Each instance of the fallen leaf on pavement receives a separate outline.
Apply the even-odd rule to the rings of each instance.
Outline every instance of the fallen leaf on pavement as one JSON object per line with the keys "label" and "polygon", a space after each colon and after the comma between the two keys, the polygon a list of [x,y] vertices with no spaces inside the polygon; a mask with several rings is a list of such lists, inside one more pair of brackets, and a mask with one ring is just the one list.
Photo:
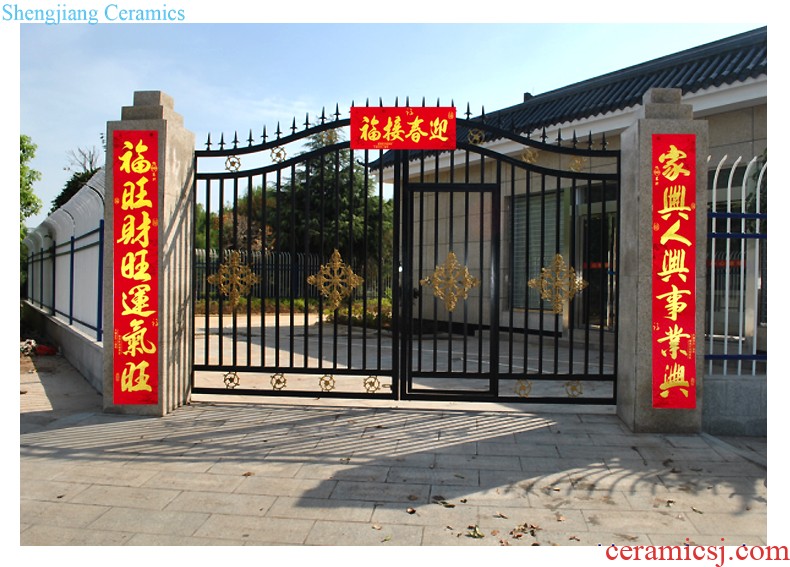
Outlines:
{"label": "fallen leaf on pavement", "polygon": [[469,526],[469,530],[471,530],[467,533],[467,537],[477,538],[475,539],[483,538],[486,536],[480,531],[479,526],[475,525],[473,526]]}
{"label": "fallen leaf on pavement", "polygon": [[382,528],[382,526],[378,525],[374,525],[373,524],[372,529],[377,530],[381,530]]}

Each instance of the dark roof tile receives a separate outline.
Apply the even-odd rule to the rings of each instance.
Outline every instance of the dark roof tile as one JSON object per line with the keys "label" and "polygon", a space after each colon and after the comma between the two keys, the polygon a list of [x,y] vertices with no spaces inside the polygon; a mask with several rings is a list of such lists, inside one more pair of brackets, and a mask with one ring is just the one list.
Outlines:
{"label": "dark roof tile", "polygon": [[767,28],[763,27],[752,31],[683,51],[538,95],[528,97],[520,104],[487,114],[487,122],[500,118],[504,124],[513,123],[521,132],[623,109],[640,103],[645,92],[650,88],[678,88],[687,93],[757,77],[767,72]]}

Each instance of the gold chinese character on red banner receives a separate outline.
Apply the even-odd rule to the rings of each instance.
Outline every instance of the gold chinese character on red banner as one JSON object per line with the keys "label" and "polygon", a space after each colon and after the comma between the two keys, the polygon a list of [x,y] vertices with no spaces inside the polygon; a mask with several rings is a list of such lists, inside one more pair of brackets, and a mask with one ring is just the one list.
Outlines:
{"label": "gold chinese character on red banner", "polygon": [[115,404],[158,404],[158,349],[158,296],[158,185],[157,176],[158,133],[154,131],[114,131],[113,136],[113,251],[113,354],[114,377],[113,400]]}
{"label": "gold chinese character on red banner", "polygon": [[696,313],[695,263],[696,259],[696,137],[689,134],[654,134],[652,140],[652,174],[653,282],[652,331],[653,407],[660,408],[688,409],[696,407],[695,317]]}
{"label": "gold chinese character on red banner", "polygon": [[351,134],[350,144],[352,149],[378,149],[387,150],[410,149],[456,149],[455,122],[455,107],[352,107],[351,112],[350,128]]}

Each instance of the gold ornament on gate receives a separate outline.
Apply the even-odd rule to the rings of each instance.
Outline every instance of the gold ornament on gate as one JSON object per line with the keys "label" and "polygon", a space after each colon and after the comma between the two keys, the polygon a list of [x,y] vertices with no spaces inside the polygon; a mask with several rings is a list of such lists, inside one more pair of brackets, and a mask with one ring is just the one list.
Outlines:
{"label": "gold ornament on gate", "polygon": [[434,292],[434,296],[443,300],[448,311],[452,312],[456,307],[459,299],[467,299],[470,290],[480,285],[480,280],[472,276],[467,267],[459,263],[455,254],[450,251],[443,265],[437,267],[432,275],[420,280],[420,285],[432,287]]}
{"label": "gold ornament on gate", "polygon": [[363,278],[355,274],[349,265],[344,263],[339,251],[335,249],[328,263],[320,266],[319,272],[306,278],[308,283],[317,287],[322,296],[328,299],[327,307],[332,311],[336,310],[344,300],[350,296],[354,290],[364,282]]}
{"label": "gold ornament on gate", "polygon": [[467,139],[470,144],[475,145],[481,145],[485,140],[485,134],[482,130],[478,129],[471,129],[467,134]]}
{"label": "gold ornament on gate", "polygon": [[270,381],[272,387],[275,391],[279,391],[284,389],[287,385],[287,381],[283,373],[276,373],[271,376]]}
{"label": "gold ornament on gate", "polygon": [[240,170],[241,164],[241,160],[236,156],[229,156],[226,160],[225,165],[225,169],[230,172],[236,172]]}
{"label": "gold ornament on gate", "polygon": [[529,164],[533,164],[537,163],[539,156],[539,151],[533,148],[525,148],[521,154],[521,160]]}
{"label": "gold ornament on gate", "polygon": [[367,393],[374,393],[381,388],[381,384],[379,380],[376,376],[369,376],[363,380],[363,386]]}
{"label": "gold ornament on gate", "polygon": [[223,381],[227,389],[235,389],[240,383],[239,375],[235,372],[228,372],[223,376]]}
{"label": "gold ornament on gate", "polygon": [[254,274],[250,268],[241,261],[241,255],[239,251],[231,251],[230,257],[226,262],[221,264],[217,273],[207,277],[209,283],[218,287],[221,294],[229,298],[232,307],[235,308],[239,301],[240,297],[249,294],[251,287],[260,281],[258,276]]}
{"label": "gold ornament on gate", "polygon": [[287,154],[285,149],[281,147],[276,147],[271,150],[271,156],[272,162],[277,163],[283,162],[287,158]]}
{"label": "gold ornament on gate", "polygon": [[524,398],[528,398],[531,392],[533,384],[531,380],[523,379],[518,379],[515,388],[515,393],[520,397]]}
{"label": "gold ornament on gate", "polygon": [[333,375],[325,375],[319,379],[319,386],[322,392],[329,392],[335,389],[335,381]]}
{"label": "gold ornament on gate", "polygon": [[578,156],[572,159],[569,165],[570,170],[577,173],[581,172],[584,168],[586,164],[587,159],[582,157]]}
{"label": "gold ornament on gate", "polygon": [[556,254],[551,268],[541,268],[541,275],[537,278],[530,279],[528,283],[529,287],[538,290],[542,299],[551,302],[554,314],[562,314],[564,303],[573,299],[575,295],[587,287],[588,283],[577,275],[573,267],[567,265],[562,255]]}
{"label": "gold ornament on gate", "polygon": [[568,397],[575,398],[583,396],[583,389],[582,384],[580,380],[573,380],[565,383],[565,389]]}

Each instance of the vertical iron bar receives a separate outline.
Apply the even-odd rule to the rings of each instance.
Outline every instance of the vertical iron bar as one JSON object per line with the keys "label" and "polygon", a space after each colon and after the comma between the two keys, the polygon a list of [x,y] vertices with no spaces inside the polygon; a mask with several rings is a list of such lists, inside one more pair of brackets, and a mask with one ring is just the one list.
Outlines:
{"label": "vertical iron bar", "polygon": [[[404,228],[401,236],[402,250],[402,304],[403,324],[402,329],[403,335],[402,350],[403,373],[408,375],[404,390],[413,391],[413,374],[421,369],[421,364],[414,361],[414,309],[413,294],[415,262],[414,258],[415,250],[414,226],[415,202],[416,192],[410,189],[410,174],[407,156],[403,161],[402,190],[401,194],[402,200],[402,219],[401,223]],[[419,181],[423,181],[421,172]]]}
{"label": "vertical iron bar", "polygon": [[[377,272],[378,282],[378,295],[377,299],[379,316],[377,330],[377,362],[376,366],[377,370],[382,371],[382,359],[383,311],[383,299],[385,291],[383,286],[384,256],[383,251],[384,229],[384,208],[382,162],[383,151],[379,149],[379,160],[380,168],[378,178],[378,210],[379,226],[377,246],[378,246],[378,268]],[[393,326],[397,314],[392,310],[390,326]],[[366,165],[368,162],[368,156],[366,151]],[[396,396],[396,390],[392,389],[392,393]],[[395,258],[391,258],[391,262],[395,263]],[[392,298],[392,289],[390,295]]]}
{"label": "vertical iron bar", "polygon": [[[220,178],[219,183],[218,228],[218,267],[223,264],[225,260],[224,247],[224,180]],[[224,307],[223,294],[218,290],[218,365],[224,364],[224,319],[223,315]]]}
{"label": "vertical iron bar", "polygon": [[[294,359],[295,311],[295,301],[297,293],[296,287],[297,283],[298,264],[297,260],[296,243],[296,166],[292,163],[290,176],[291,210],[291,235],[290,239],[291,245],[291,259],[289,267],[289,301],[290,305],[289,318],[290,329],[289,336],[289,367],[294,368]],[[303,194],[305,199],[309,199],[309,187],[304,187]],[[305,218],[305,223],[304,230],[307,232],[309,228],[309,224]]]}
{"label": "vertical iron bar", "polygon": [[[448,251],[454,250],[454,192],[446,192],[449,202],[448,212],[449,216],[448,223]],[[454,330],[453,311],[448,311],[448,343],[447,368],[448,376],[452,371],[453,349],[453,334]],[[439,164],[438,160],[439,158],[437,152],[435,166],[436,182],[438,183]]]}
{"label": "vertical iron bar", "polygon": [[[714,354],[714,328],[715,300],[716,294],[715,290],[716,280],[716,247],[717,239],[709,236],[710,240],[709,252],[710,256],[710,264],[708,268],[710,276],[709,303],[709,314],[708,331],[709,335],[708,354]],[[717,192],[718,178],[722,168],[726,155],[719,163],[715,171],[711,189],[712,193],[708,218],[709,222],[709,233],[713,233],[717,232],[717,221],[712,215],[716,213],[717,201]],[[709,359],[708,373],[713,374],[713,359]]]}
{"label": "vertical iron bar", "polygon": [[[541,174],[540,201],[540,267],[545,266],[546,225],[545,212],[546,182],[546,174]],[[544,330],[545,312],[543,299],[539,296],[539,330],[538,353],[538,375],[543,375]]]}
{"label": "vertical iron bar", "polygon": [[[238,179],[234,177],[233,182],[233,203],[232,207],[233,215],[233,234],[232,238],[233,246],[233,251],[240,255],[238,243]],[[238,361],[238,332],[237,309],[237,304],[231,304],[232,340],[232,363],[235,371]]]}
{"label": "vertical iron bar", "polygon": [[[728,180],[727,187],[726,212],[727,212],[726,225],[726,232],[728,236],[725,240],[725,248],[726,252],[725,259],[725,277],[724,310],[724,346],[723,351],[725,355],[728,354],[729,346],[729,320],[730,298],[730,274],[731,270],[730,266],[731,254],[731,239],[729,236],[731,232],[732,194],[732,188],[733,180],[740,158],[738,158],[732,166]],[[723,374],[728,375],[728,360],[725,358],[723,362]]]}
{"label": "vertical iron bar", "polygon": [[[212,262],[210,254],[211,248],[211,228],[212,224],[211,219],[211,180],[207,179],[205,182],[206,192],[206,204],[205,208],[206,212],[206,225],[205,260],[204,269],[206,278],[211,268]],[[204,345],[204,356],[203,363],[208,365],[209,361],[211,328],[210,327],[210,298],[211,300],[210,286],[207,280],[204,284]]]}
{"label": "vertical iron bar", "polygon": [[[363,264],[363,284],[362,311],[363,315],[362,350],[361,369],[367,370],[367,324],[368,302],[368,289],[369,285],[368,262],[369,255],[368,242],[370,235],[368,235],[368,229],[370,225],[369,218],[369,201],[368,197],[369,191],[368,185],[369,181],[367,163],[368,165],[368,149],[363,152],[364,159],[363,178],[363,219],[362,223],[363,237],[363,248],[362,252]],[[351,167],[353,176],[354,169],[353,150],[352,153]],[[381,311],[376,312],[380,321],[381,316]]]}
{"label": "vertical iron bar", "polygon": [[[741,236],[740,241],[739,297],[739,304],[738,311],[739,315],[738,328],[738,354],[737,375],[741,375],[743,363],[742,361],[743,349],[745,339],[744,328],[745,306],[745,281],[746,247],[746,239]],[[743,215],[746,211],[746,202],[747,180],[753,161],[747,168],[741,183],[741,202],[740,206],[741,220],[740,231],[743,235],[746,231],[746,220]],[[754,327],[756,335],[756,320]],[[756,318],[756,309],[754,312]]]}
{"label": "vertical iron bar", "polygon": [[[325,156],[322,152],[319,158],[319,177],[320,209],[319,222],[320,230],[319,265],[326,256],[325,251],[326,242],[325,241],[325,209],[326,205],[325,168]],[[323,369],[323,341],[324,343],[323,328],[324,311],[323,302],[323,296],[320,292],[318,295],[318,310],[319,314],[318,325],[318,367]]]}
{"label": "vertical iron bar", "polygon": [[[263,246],[264,252],[262,257],[261,276],[262,283],[261,288],[261,361],[260,363],[261,369],[267,365],[266,361],[267,307],[267,302],[269,294],[268,282],[269,280],[269,257],[268,244],[267,239],[269,226],[267,216],[268,186],[267,187],[266,173],[263,172],[261,182],[262,187],[261,212],[261,219]],[[276,253],[273,245],[272,250],[272,255]]]}
{"label": "vertical iron bar", "polygon": [[612,400],[615,404],[617,400],[618,351],[619,321],[619,268],[620,240],[621,182],[621,154],[616,155],[616,179],[615,183],[616,199],[616,215],[615,238],[612,270],[614,285],[614,317],[613,321],[614,329],[613,346],[614,344],[613,365],[613,373],[614,379]]}
{"label": "vertical iron bar", "polygon": [[56,242],[54,238],[53,239],[51,250],[52,266],[52,303],[51,307],[52,315],[56,314],[56,252]]}
{"label": "vertical iron bar", "polygon": [[[354,161],[353,150],[349,149],[348,180],[349,202],[347,207],[349,220],[348,235],[349,240],[348,245],[349,254],[348,263],[350,267],[355,264],[356,250],[353,234],[354,205]],[[347,333],[347,368],[353,368],[352,359],[352,351],[353,335],[352,331],[353,317],[353,310],[356,299],[356,290],[350,290],[349,297]],[[364,322],[365,314],[363,309],[363,326]],[[338,150],[338,157],[340,153]]]}
{"label": "vertical iron bar", "polygon": [[[419,191],[419,219],[417,225],[419,228],[419,244],[416,252],[412,249],[412,256],[417,255],[418,272],[416,278],[419,291],[417,301],[417,355],[416,368],[422,372],[423,342],[423,332],[424,308],[423,295],[419,281],[422,279],[424,271],[423,252],[425,248],[424,228],[425,226],[425,203],[424,199],[425,195],[424,191]],[[414,195],[409,196],[410,207],[413,206]],[[414,324],[413,314],[411,324]],[[422,182],[422,171],[420,175]]]}
{"label": "vertical iron bar", "polygon": [[[584,250],[583,254],[584,260],[587,264],[584,268],[590,281],[592,268],[591,248],[593,217],[592,213],[593,187],[591,180],[588,180],[586,190],[587,212],[583,227]],[[589,294],[585,296],[583,303],[585,327],[584,352],[584,374],[590,373],[589,363],[590,365],[590,353],[591,313],[592,299]]]}
{"label": "vertical iron bar", "polygon": [[306,279],[312,272],[307,269],[310,253],[310,233],[312,224],[311,213],[311,203],[313,191],[311,185],[311,163],[308,159],[304,164],[305,186],[305,190],[303,195],[305,211],[304,222],[304,259],[302,264],[303,268],[301,275],[301,283],[304,287],[304,341],[303,345],[304,353],[304,368],[308,368],[309,354],[309,344],[310,340],[309,331],[309,314],[310,310],[309,293],[309,287],[306,283]]}
{"label": "vertical iron bar", "polygon": [[[438,191],[433,191],[433,196],[434,212],[433,216],[434,222],[434,236],[433,240],[434,250],[434,266],[439,266],[439,209],[439,195]],[[433,357],[432,368],[433,372],[437,372],[438,333],[439,320],[438,311],[438,298],[433,294]]]}
{"label": "vertical iron bar", "polygon": [[[416,286],[419,291],[417,305],[417,359],[415,364],[413,351],[414,343],[413,333],[414,329],[413,294],[410,300],[410,309],[411,313],[409,322],[410,348],[409,359],[414,368],[421,372],[423,371],[422,361],[423,357],[423,336],[425,315],[424,310],[425,306],[420,282],[424,272],[423,252],[425,248],[424,230],[425,218],[425,192],[421,190],[408,194],[407,198],[413,219],[414,198],[419,194],[419,246],[415,252],[413,239],[412,240],[410,252],[411,264],[415,264],[414,257],[417,253],[418,272],[416,278],[409,273],[409,287]],[[425,167],[424,154],[420,153],[419,166],[419,182],[423,183],[425,179]],[[433,327],[437,326],[434,321]]]}
{"label": "vertical iron bar", "polygon": [[73,234],[70,239],[70,260],[69,291],[69,325],[73,324],[74,291],[74,267],[75,263],[74,259],[75,249],[75,239]]}
{"label": "vertical iron bar", "polygon": [[97,315],[97,341],[102,341],[103,325],[103,291],[104,237],[104,219],[99,219],[99,225],[98,272]]}
{"label": "vertical iron bar", "polygon": [[[577,181],[575,178],[571,180],[571,186],[569,190],[570,212],[570,235],[568,239],[570,250],[570,260],[569,265],[579,267],[577,243],[577,223],[578,219],[577,214],[577,198],[578,192]],[[569,301],[568,312],[568,319],[569,323],[568,334],[568,370],[569,374],[574,374],[574,362],[575,344],[574,340],[575,320],[575,303],[573,306]],[[576,272],[586,273],[587,269],[582,260],[581,269]]]}
{"label": "vertical iron bar", "polygon": [[[402,172],[402,150],[394,150],[394,159],[393,248],[392,276],[394,289],[392,295],[393,307],[393,343],[392,369],[393,383],[393,390],[398,392],[397,399],[404,399],[407,394],[407,383],[411,383],[411,373],[408,366],[400,357],[409,354],[407,349],[401,349],[400,338],[400,330],[404,329],[403,336],[408,336],[408,328],[403,320],[404,316],[401,310],[401,298],[404,288],[402,277],[399,267],[401,259],[400,240],[401,236],[400,227],[401,208],[402,204],[401,186]],[[403,379],[403,372],[409,372],[407,379]],[[408,275],[404,277],[412,277]]]}
{"label": "vertical iron bar", "polygon": [[[252,208],[254,197],[254,192],[252,176],[248,174],[247,181],[247,235],[246,239],[247,243],[247,263],[253,274],[255,273],[256,262],[253,257],[252,242],[252,229],[253,221]],[[249,289],[247,300],[247,323],[246,330],[247,334],[246,347],[246,367],[252,367],[252,303],[254,296],[254,286]]]}
{"label": "vertical iron bar", "polygon": [[[340,168],[340,155],[337,151],[335,154],[334,175],[334,197],[335,201],[334,228],[335,235],[334,238],[336,250],[340,250],[340,193],[341,189]],[[338,337],[339,321],[338,323],[339,308],[336,308],[334,313],[333,338],[333,362],[332,369],[338,369]]]}
{"label": "vertical iron bar", "polygon": [[[484,306],[483,298],[485,294],[484,285],[484,279],[481,277],[481,281],[478,305],[478,322],[477,326],[478,340],[478,350],[477,354],[478,360],[478,372],[483,373],[483,332],[484,326],[483,322]],[[480,203],[479,242],[479,267],[481,275],[485,264],[484,256],[485,214],[485,194],[481,192],[479,195]],[[485,162],[483,154],[479,154],[480,164],[480,181],[481,185],[485,183]],[[494,361],[489,361],[490,368]]]}
{"label": "vertical iron bar", "polygon": [[[562,178],[559,174],[556,178],[555,211],[554,227],[555,235],[555,254],[559,254],[562,252],[560,235],[561,233],[561,217],[560,213],[562,204]],[[553,360],[555,373],[559,374],[559,345],[561,334],[558,330],[563,326],[562,315],[554,313],[554,327],[555,331],[554,335]],[[568,265],[572,260],[572,258],[568,258]]]}
{"label": "vertical iron bar", "polygon": [[606,238],[608,234],[608,220],[606,203],[607,201],[607,184],[604,180],[601,185],[601,200],[600,235],[600,261],[601,265],[600,274],[600,281],[599,302],[600,306],[599,325],[599,374],[601,377],[604,373],[605,353],[606,303],[606,289],[604,277],[606,273],[605,251],[607,247],[606,244]]}
{"label": "vertical iron bar", "polygon": [[514,165],[510,166],[510,190],[509,225],[508,261],[509,271],[508,294],[508,323],[509,329],[508,352],[508,372],[512,374],[514,371],[514,311],[515,277],[514,263],[515,257],[515,240],[514,236],[515,220],[515,185],[516,169]]}
{"label": "vertical iron bar", "polygon": [[[190,354],[189,381],[191,389],[195,387],[195,373],[194,368],[195,364],[196,336],[196,314],[198,282],[197,273],[197,248],[196,244],[197,230],[197,201],[198,181],[194,177],[192,186],[191,203],[191,217],[192,233],[188,240],[188,244],[192,261],[191,268],[191,286],[190,293],[192,301],[192,309],[189,315],[192,335],[189,339],[191,342]],[[193,155],[193,172],[197,172],[197,156]],[[206,299],[206,310],[208,310],[208,302]],[[207,226],[209,223],[208,218],[206,220]]]}
{"label": "vertical iron bar", "polygon": [[490,334],[491,362],[490,392],[495,397],[499,396],[500,343],[499,337],[500,291],[499,283],[501,244],[500,240],[501,228],[501,185],[502,181],[501,162],[497,162],[496,181],[495,188],[492,192],[492,220],[491,239],[492,243],[491,258],[491,285],[490,311]]}
{"label": "vertical iron bar", "polygon": [[[274,268],[275,320],[274,352],[275,356],[275,365],[279,370],[280,364],[280,301],[281,265],[280,260],[283,253],[278,251],[275,255],[274,262]],[[281,235],[282,223],[281,213],[282,207],[281,203],[282,197],[282,187],[281,168],[276,169],[275,196],[275,204],[276,202],[275,215],[276,232],[278,241]]]}
{"label": "vertical iron bar", "polygon": [[39,301],[39,306],[43,309],[44,305],[43,300],[43,292],[44,270],[44,249],[42,246],[40,249],[40,256],[41,260],[39,272],[40,272]]}
{"label": "vertical iron bar", "polygon": [[[758,336],[760,321],[759,296],[760,291],[757,284],[759,276],[762,270],[762,243],[761,220],[758,216],[755,220],[755,233],[758,237],[755,239],[754,252],[755,255],[753,279],[754,283],[753,299],[754,315],[754,334],[751,353],[754,357],[757,354]],[[757,181],[755,185],[755,211],[758,215],[762,213],[761,193],[761,189],[763,181],[763,174],[765,170],[765,165],[763,165],[757,177]],[[751,375],[755,375],[757,371],[757,361],[753,359]]]}
{"label": "vertical iron bar", "polygon": [[[528,168],[525,172],[526,180],[525,187],[524,210],[524,219],[525,217],[524,230],[525,264],[524,285],[524,333],[523,362],[525,378],[529,373],[529,334],[529,315],[530,311],[529,298],[530,253],[529,238],[531,223],[530,218],[531,184],[532,179],[531,172]],[[540,333],[537,338],[540,340]]]}

